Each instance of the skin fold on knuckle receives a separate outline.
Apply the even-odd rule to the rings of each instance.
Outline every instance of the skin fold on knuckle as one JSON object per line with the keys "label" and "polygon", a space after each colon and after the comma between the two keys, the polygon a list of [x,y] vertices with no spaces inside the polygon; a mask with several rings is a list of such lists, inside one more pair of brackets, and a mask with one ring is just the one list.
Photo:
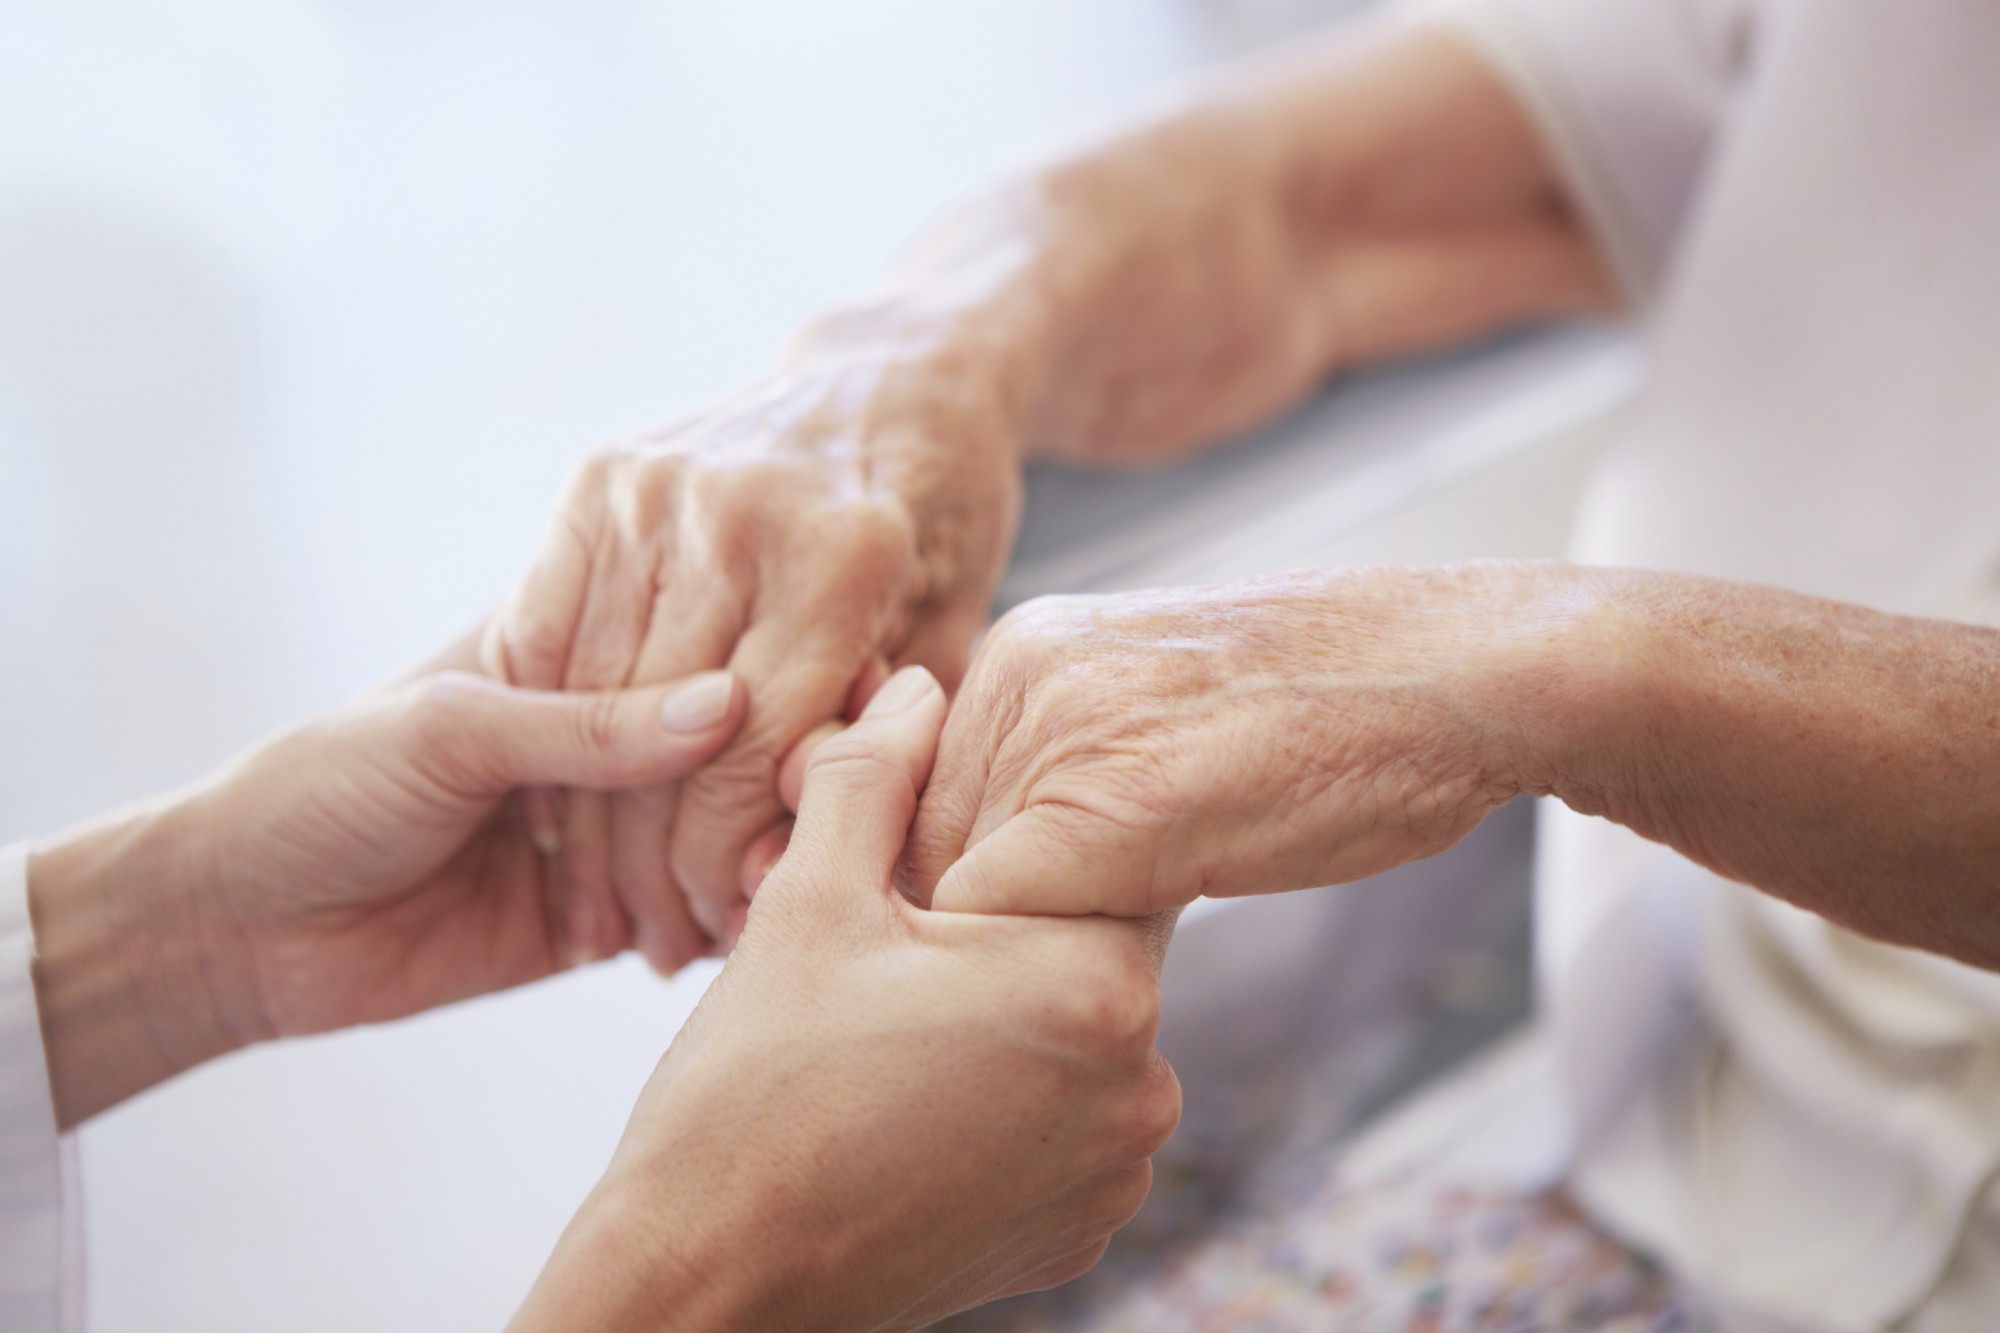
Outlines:
{"label": "skin fold on knuckle", "polygon": [[919,796],[908,763],[872,738],[844,732],[821,745],[808,764],[801,807],[809,812],[816,790],[871,796],[883,804],[908,809],[915,808]]}
{"label": "skin fold on knuckle", "polygon": [[618,517],[627,539],[641,545],[672,547],[680,528],[698,465],[691,458],[670,448],[655,448],[631,457],[620,484]]}
{"label": "skin fold on knuckle", "polygon": [[611,691],[578,700],[568,712],[573,741],[579,753],[608,760],[615,758],[625,749],[629,723],[619,695]]}
{"label": "skin fold on knuckle", "polygon": [[681,790],[680,817],[714,818],[721,816],[760,817],[759,830],[783,811],[777,792],[777,752],[754,736],[744,736],[688,778]]}

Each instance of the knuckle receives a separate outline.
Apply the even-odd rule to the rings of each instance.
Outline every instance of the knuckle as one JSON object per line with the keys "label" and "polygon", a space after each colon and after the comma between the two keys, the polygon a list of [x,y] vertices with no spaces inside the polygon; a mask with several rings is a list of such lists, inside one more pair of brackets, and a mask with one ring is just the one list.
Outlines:
{"label": "knuckle", "polygon": [[617,695],[607,692],[580,701],[580,705],[572,710],[572,723],[579,746],[586,752],[598,753],[615,749],[620,737],[620,720]]}
{"label": "knuckle", "polygon": [[1091,1064],[1125,1064],[1142,1058],[1152,1050],[1160,1015],[1160,990],[1149,968],[1141,970],[1098,956],[1096,963],[1071,978],[1058,1018],[1063,1034],[1083,1058]]}
{"label": "knuckle", "polygon": [[907,511],[900,505],[875,495],[829,500],[798,535],[803,537],[818,583],[832,589],[896,599],[914,598],[919,555],[914,525]]}
{"label": "knuckle", "polygon": [[473,727],[479,705],[493,688],[492,683],[472,673],[454,670],[436,673],[418,682],[408,701],[410,719],[420,743],[432,744],[455,741]]}
{"label": "knuckle", "polygon": [[516,602],[510,612],[504,637],[504,649],[508,664],[517,678],[538,680],[561,664],[568,645],[569,629],[567,621],[557,616],[549,606],[539,601]]}
{"label": "knuckle", "polygon": [[779,805],[776,788],[776,760],[765,749],[740,746],[726,751],[693,776],[684,790],[683,800],[702,813],[751,810],[761,813]]}
{"label": "knuckle", "polygon": [[590,451],[573,466],[564,489],[565,501],[594,500],[604,494],[622,469],[629,454],[628,450],[616,442]]}
{"label": "knuckle", "polygon": [[1162,1057],[1145,1074],[1133,1099],[1128,1147],[1133,1158],[1149,1159],[1167,1145],[1178,1128],[1183,1108],[1183,1099],[1179,1081]]}
{"label": "knuckle", "polygon": [[412,742],[416,761],[427,771],[440,779],[483,779],[480,745],[484,726],[482,706],[499,685],[486,678],[460,670],[432,674],[416,684],[403,701],[403,721]]}
{"label": "knuckle", "polygon": [[819,746],[807,764],[807,787],[827,785],[845,788],[906,791],[914,798],[914,787],[907,766],[889,755],[870,737],[847,732],[830,738]]}
{"label": "knuckle", "polygon": [[1095,1231],[1108,1236],[1130,1223],[1140,1210],[1149,1194],[1153,1179],[1153,1168],[1150,1160],[1141,1160],[1114,1172],[1098,1194],[1096,1216],[1092,1219]]}
{"label": "knuckle", "polygon": [[642,461],[632,468],[629,483],[622,489],[623,519],[636,539],[666,533],[674,528],[693,485],[695,460],[672,450],[659,450],[645,455]]}
{"label": "knuckle", "polygon": [[1091,635],[1094,623],[1094,608],[1099,598],[1078,594],[1043,594],[1017,605],[996,623],[987,638],[1005,651],[1043,656],[1062,652]]}

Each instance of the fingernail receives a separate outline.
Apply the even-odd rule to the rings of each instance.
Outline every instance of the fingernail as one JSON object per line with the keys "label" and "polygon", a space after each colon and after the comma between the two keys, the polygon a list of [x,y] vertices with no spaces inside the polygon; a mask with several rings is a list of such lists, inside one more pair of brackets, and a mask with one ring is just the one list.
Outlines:
{"label": "fingernail", "polygon": [[724,720],[728,713],[733,695],[733,679],[729,672],[717,670],[703,673],[690,679],[667,695],[661,704],[660,719],[665,730],[678,733],[693,733],[709,730]]}
{"label": "fingernail", "polygon": [[874,696],[862,714],[863,719],[889,715],[905,710],[926,697],[933,684],[933,679],[927,671],[920,667],[907,667],[894,674]]}

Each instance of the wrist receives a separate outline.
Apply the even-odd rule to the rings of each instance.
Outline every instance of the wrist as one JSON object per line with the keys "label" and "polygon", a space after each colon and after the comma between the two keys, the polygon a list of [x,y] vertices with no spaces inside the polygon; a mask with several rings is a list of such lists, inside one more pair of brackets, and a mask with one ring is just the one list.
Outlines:
{"label": "wrist", "polygon": [[216,997],[225,952],[204,909],[203,878],[183,807],[167,804],[113,817],[45,843],[30,855],[27,897],[35,940],[34,984],[59,1124],[66,1129],[184,1070],[246,1044],[257,1035],[232,1024]]}
{"label": "wrist", "polygon": [[759,1227],[733,1192],[706,1197],[686,1187],[678,1171],[670,1183],[629,1181],[614,1166],[578,1210],[508,1332],[529,1333],[586,1327],[606,1333],[650,1333],[662,1327],[704,1333],[780,1325],[794,1286],[779,1270],[793,1255],[787,1240],[771,1229]]}
{"label": "wrist", "polygon": [[1655,696],[1648,622],[1628,594],[1628,573],[1553,562],[1536,562],[1514,568],[1516,596],[1496,599],[1506,619],[1489,640],[1480,696],[1498,767],[1513,790],[1523,794],[1552,796],[1586,813],[1603,813],[1612,770],[1641,763],[1648,709]]}
{"label": "wrist", "polygon": [[810,326],[793,346],[797,356],[861,357],[882,367],[887,384],[918,388],[916,396],[954,401],[959,412],[977,410],[985,419],[998,457],[1015,472],[1032,456],[1032,428],[1053,371],[1065,284],[1059,280],[1078,229],[1052,205],[1045,179],[1035,175],[993,191],[945,216],[923,234],[885,281],[857,298],[834,308]]}

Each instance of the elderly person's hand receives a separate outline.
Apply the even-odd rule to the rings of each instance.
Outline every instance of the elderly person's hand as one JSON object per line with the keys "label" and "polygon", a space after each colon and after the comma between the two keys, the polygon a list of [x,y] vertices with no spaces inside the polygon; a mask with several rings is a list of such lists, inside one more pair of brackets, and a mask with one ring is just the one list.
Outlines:
{"label": "elderly person's hand", "polygon": [[521,685],[604,689],[728,665],[747,685],[748,721],[731,749],[678,791],[530,801],[537,833],[558,860],[568,950],[592,958],[634,943],[663,971],[733,937],[744,890],[780,838],[773,784],[777,759],[816,726],[838,722],[894,662],[921,662],[954,686],[1001,569],[1014,525],[1021,459],[1043,456],[1126,468],[1186,455],[1271,416],[1330,373],[1509,325],[1605,307],[1610,289],[1528,116],[1479,54],[1438,25],[1392,16],[1251,66],[1098,143],[997,185],[932,229],[887,281],[810,330],[775,374],[679,427],[591,459],[575,477],[541,554],[489,645],[488,669]]}
{"label": "elderly person's hand", "polygon": [[41,845],[31,858],[29,883],[37,946],[37,986],[59,1115],[69,1125],[208,1057],[255,1041],[389,1019],[544,976],[564,966],[547,868],[507,796],[530,783],[611,789],[675,779],[708,759],[732,736],[743,715],[742,691],[725,672],[623,692],[565,694],[518,689],[463,670],[429,670],[263,745],[193,790]]}
{"label": "elderly person's hand", "polygon": [[944,352],[908,360],[848,320],[819,329],[772,377],[684,423],[591,456],[572,477],[542,551],[487,641],[487,667],[513,683],[540,688],[601,689],[656,682],[726,665],[745,682],[751,703],[745,728],[714,762],[684,784],[619,794],[536,792],[527,807],[562,885],[564,948],[578,960],[606,956],[634,944],[660,971],[672,971],[741,927],[743,853],[782,813],[775,790],[776,762],[815,724],[844,716],[894,662],[919,662],[956,681],[1005,561],[1018,505],[1018,459],[994,365]]}
{"label": "elderly person's hand", "polygon": [[819,747],[804,778],[803,808],[788,850],[759,893],[740,944],[648,1085],[604,1180],[579,1213],[521,1314],[516,1329],[910,1328],[1003,1294],[1057,1284],[1088,1269],[1147,1194],[1151,1158],[1178,1119],[1178,1085],[1153,1045],[1158,1009],[1157,972],[1170,921],[1044,920],[936,914],[911,906],[891,882],[946,708],[942,689],[915,668],[891,679],[856,726]]}
{"label": "elderly person's hand", "polygon": [[1191,589],[1031,601],[1004,619],[984,641],[946,729],[939,762],[914,828],[909,869],[912,891],[946,910],[1143,914],[1184,905],[1198,895],[1243,895],[1352,880],[1445,849],[1525,786],[1511,707],[1547,645],[1532,610],[1545,593],[1533,567],[1486,565],[1437,570],[1387,568],[1300,574]]}
{"label": "elderly person's hand", "polygon": [[905,887],[939,910],[1144,915],[1205,895],[1234,895],[1344,882],[1443,850],[1517,793],[1547,794],[1669,845],[1703,865],[1878,938],[2000,968],[2000,935],[1991,907],[2000,833],[2000,630],[1900,616],[1771,589],[1674,573],[1595,569],[1550,562],[1496,562],[1444,568],[1381,568],[1305,573],[1208,588],[1032,602],[1001,623],[982,646],[950,721],[912,835]]}

